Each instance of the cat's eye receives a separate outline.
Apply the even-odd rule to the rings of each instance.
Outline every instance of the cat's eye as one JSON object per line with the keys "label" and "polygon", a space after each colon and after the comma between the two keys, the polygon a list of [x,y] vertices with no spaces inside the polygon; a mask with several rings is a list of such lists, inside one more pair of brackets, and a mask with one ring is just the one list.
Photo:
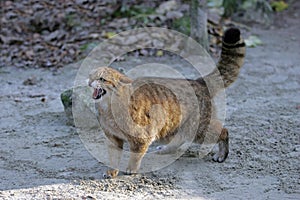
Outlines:
{"label": "cat's eye", "polygon": [[99,80],[102,82],[103,82],[107,81],[105,79],[101,77]]}

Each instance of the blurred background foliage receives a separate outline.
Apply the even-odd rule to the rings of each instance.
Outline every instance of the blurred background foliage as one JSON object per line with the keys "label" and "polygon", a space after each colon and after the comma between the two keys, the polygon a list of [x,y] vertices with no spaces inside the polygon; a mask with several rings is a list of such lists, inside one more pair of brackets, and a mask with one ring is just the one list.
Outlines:
{"label": "blurred background foliage", "polygon": [[[46,0],[28,0],[24,1],[18,0],[0,0],[0,66],[35,67],[43,67],[47,68],[58,67],[62,67],[66,64],[78,61],[83,58],[100,42],[111,37],[120,32],[134,28],[151,26],[168,28],[177,30],[187,35],[191,35],[191,22],[190,5],[192,0],[83,0],[71,0],[67,1],[57,0],[50,1]],[[241,29],[250,29],[248,26],[255,23],[266,25],[272,24],[274,13],[286,10],[295,0],[199,0],[199,6],[207,15],[207,31],[209,35],[210,50],[212,54],[218,55],[218,48],[220,47],[223,30],[231,26],[237,26]],[[248,43],[254,46],[261,43],[256,38]],[[144,51],[143,55],[157,55],[149,53],[148,54]]]}
{"label": "blurred background foliage", "polygon": [[289,2],[288,4],[286,1],[280,0],[228,0],[208,0],[208,6],[211,7],[220,8],[222,15],[226,18],[230,17],[234,20],[243,22],[247,23],[248,22],[256,22],[265,24],[269,25],[272,21],[272,14],[275,12],[280,12],[288,8]]}

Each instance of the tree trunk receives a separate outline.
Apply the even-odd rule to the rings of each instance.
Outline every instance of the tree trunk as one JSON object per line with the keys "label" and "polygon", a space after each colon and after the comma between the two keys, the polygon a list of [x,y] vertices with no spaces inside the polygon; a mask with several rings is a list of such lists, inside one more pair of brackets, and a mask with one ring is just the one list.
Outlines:
{"label": "tree trunk", "polygon": [[191,0],[190,8],[191,24],[191,37],[197,41],[198,43],[202,45],[202,47],[208,51],[209,47],[208,35],[207,30],[207,15],[204,10],[200,9],[198,0]]}

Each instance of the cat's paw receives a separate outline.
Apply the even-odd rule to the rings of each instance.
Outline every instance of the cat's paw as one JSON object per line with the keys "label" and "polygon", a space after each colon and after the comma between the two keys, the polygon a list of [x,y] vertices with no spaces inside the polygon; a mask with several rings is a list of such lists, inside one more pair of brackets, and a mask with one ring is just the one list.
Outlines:
{"label": "cat's paw", "polygon": [[118,175],[119,171],[120,170],[114,169],[110,169],[112,170],[107,170],[106,173],[103,174],[103,178],[105,179],[109,179],[114,178]]}
{"label": "cat's paw", "polygon": [[221,141],[218,146],[218,150],[216,152],[213,156],[213,161],[218,162],[220,163],[225,161],[228,156],[229,153],[228,144],[225,143],[227,142]]}

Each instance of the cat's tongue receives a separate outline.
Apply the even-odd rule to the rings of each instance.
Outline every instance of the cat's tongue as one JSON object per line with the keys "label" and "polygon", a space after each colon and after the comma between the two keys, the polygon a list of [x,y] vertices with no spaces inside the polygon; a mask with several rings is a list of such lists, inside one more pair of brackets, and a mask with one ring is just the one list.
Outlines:
{"label": "cat's tongue", "polygon": [[94,89],[93,96],[94,99],[98,99],[100,95],[99,94],[100,90],[98,89]]}

